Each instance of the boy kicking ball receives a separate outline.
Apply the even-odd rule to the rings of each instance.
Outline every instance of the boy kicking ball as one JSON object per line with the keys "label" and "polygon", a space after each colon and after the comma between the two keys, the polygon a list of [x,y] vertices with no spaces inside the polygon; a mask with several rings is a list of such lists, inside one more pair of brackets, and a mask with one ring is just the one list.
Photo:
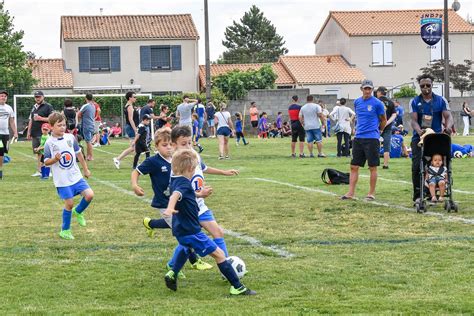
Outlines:
{"label": "boy kicking ball", "polygon": [[245,287],[240,281],[235,271],[230,263],[226,260],[224,252],[207,235],[202,232],[198,217],[199,209],[194,190],[191,184],[191,180],[199,161],[197,154],[193,150],[187,149],[179,150],[173,155],[171,164],[173,173],[174,174],[171,178],[170,189],[171,195],[169,199],[168,207],[164,213],[165,216],[173,215],[172,224],[172,232],[182,247],[186,247],[185,251],[179,252],[173,267],[165,276],[165,282],[167,287],[173,291],[177,291],[177,281],[179,272],[188,259],[189,253],[193,250],[201,256],[209,255],[214,258],[220,271],[232,285],[230,291],[230,295],[254,295],[257,293]]}
{"label": "boy kicking ball", "polygon": [[[57,189],[58,194],[65,204],[62,215],[63,221],[61,230],[59,236],[64,239],[70,240],[74,239],[70,227],[72,213],[74,213],[80,226],[86,226],[86,222],[83,213],[94,197],[94,193],[82,176],[81,172],[75,160],[79,160],[86,178],[90,177],[91,173],[82,154],[78,154],[81,150],[74,136],[66,133],[66,120],[65,116],[57,112],[53,112],[49,117],[49,123],[52,128],[52,135],[46,142],[44,146],[44,166],[51,166],[54,184]],[[83,197],[79,204],[75,208],[73,198],[80,193]]]}

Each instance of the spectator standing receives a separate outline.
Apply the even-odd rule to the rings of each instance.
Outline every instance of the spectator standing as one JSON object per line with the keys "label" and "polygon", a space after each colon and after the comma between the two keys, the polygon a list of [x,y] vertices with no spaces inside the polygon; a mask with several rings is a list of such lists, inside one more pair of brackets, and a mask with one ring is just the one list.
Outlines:
{"label": "spectator standing", "polygon": [[215,105],[211,102],[208,102],[205,111],[207,123],[210,131],[209,137],[211,138],[215,138],[216,136],[216,132],[214,124],[214,118],[216,110],[216,109]]}
{"label": "spectator standing", "polygon": [[310,154],[310,158],[314,158],[313,149],[314,142],[316,143],[318,152],[318,157],[322,158],[326,157],[322,151],[322,140],[321,123],[324,128],[326,127],[326,120],[322,112],[322,109],[320,105],[312,102],[314,99],[312,95],[308,95],[307,98],[307,102],[301,109],[299,114],[299,118],[302,126],[303,126],[306,133],[307,146]]}
{"label": "spectator standing", "polygon": [[[143,118],[147,115],[151,118],[149,119],[158,120],[160,116],[155,115],[154,112],[154,108],[157,102],[153,99],[149,99],[146,105],[142,107],[142,108],[139,114],[139,119],[141,123],[139,124],[143,124]],[[152,128],[151,122],[150,120],[150,124],[146,124],[145,126],[147,131],[147,139],[146,139],[148,143],[151,143],[152,135],[151,126]]]}
{"label": "spectator standing", "polygon": [[281,134],[282,124],[282,112],[278,112],[277,114],[277,118],[275,124],[276,122],[276,127]]}
{"label": "spectator standing", "polygon": [[67,98],[66,100],[65,98],[63,105],[64,105],[63,112],[64,117],[65,115],[66,121],[66,132],[69,133],[73,134],[75,137],[77,134],[77,125],[78,117],[77,109],[75,108],[71,99]]}
{"label": "spectator standing", "polygon": [[15,121],[15,114],[13,110],[10,105],[6,104],[8,96],[8,92],[4,90],[0,92],[0,180],[4,179],[3,178],[3,169],[2,171],[4,155],[8,152],[9,140],[10,132],[9,127],[11,127],[13,133],[13,137],[17,139],[18,135],[17,129]]}
{"label": "spectator standing", "polygon": [[403,105],[397,100],[394,101],[394,102],[397,115],[395,124],[398,126],[403,124],[404,109]]}
{"label": "spectator standing", "polygon": [[43,123],[47,123],[49,115],[53,112],[53,108],[50,104],[45,101],[44,93],[41,91],[35,91],[34,95],[35,103],[32,108],[29,119],[27,135],[27,139],[32,141],[32,147],[33,151],[37,156],[37,171],[31,176],[37,177],[41,177],[41,168],[42,164],[41,159],[41,154],[35,152],[35,148],[39,147],[41,139],[42,133],[41,127]]}
{"label": "spectator standing", "polygon": [[95,108],[94,125],[94,133],[92,143],[94,147],[100,147],[100,136],[101,138],[100,132],[100,128],[102,123],[101,114],[100,116],[101,110],[100,106],[97,102],[93,101],[93,104]]}
{"label": "spectator standing", "polygon": [[[335,106],[329,116],[335,121],[337,122],[338,129],[335,131],[337,139],[337,157],[342,157],[340,156],[349,157],[350,155],[350,138],[352,130],[351,123],[355,115],[354,111],[346,106],[347,99],[342,98],[338,101],[339,105]],[[342,141],[344,138],[344,146],[342,146]]]}
{"label": "spectator standing", "polygon": [[353,143],[353,151],[351,165],[350,175],[349,192],[340,198],[344,200],[354,198],[356,186],[358,180],[359,168],[365,166],[365,162],[368,162],[370,173],[370,185],[366,200],[371,201],[375,200],[375,192],[377,177],[377,167],[380,163],[379,154],[380,143],[379,141],[380,133],[385,128],[386,122],[386,117],[383,103],[372,95],[374,87],[372,81],[366,79],[362,82],[361,89],[363,95],[354,101],[354,105],[355,113],[357,118],[356,133]]}
{"label": "spectator standing", "polygon": [[172,119],[171,115],[168,115],[169,109],[169,108],[167,105],[163,104],[161,104],[160,109],[160,114],[157,118],[156,124],[155,125],[155,129],[157,130],[161,128],[166,126]]}
{"label": "spectator standing", "polygon": [[198,115],[198,127],[199,137],[201,137],[203,136],[203,132],[204,120],[205,112],[206,108],[205,107],[202,103],[201,99],[197,98],[197,103],[194,108],[194,112]]}
{"label": "spectator standing", "polygon": [[115,166],[118,170],[120,167],[120,161],[130,153],[134,152],[134,141],[137,130],[137,127],[139,123],[139,114],[138,110],[134,105],[136,101],[136,96],[134,92],[130,91],[125,94],[127,102],[124,108],[124,114],[126,123],[125,128],[125,132],[128,137],[130,141],[130,146],[123,151],[118,157],[114,157],[113,160]]}
{"label": "spectator standing", "polygon": [[463,136],[469,136],[471,119],[471,111],[466,101],[464,101],[462,107],[461,113],[460,113],[463,119],[464,127],[463,132]]}
{"label": "spectator standing", "polygon": [[387,121],[386,125],[381,135],[383,139],[383,147],[384,151],[383,156],[383,169],[388,169],[389,167],[388,165],[390,157],[390,151],[392,131],[393,122],[396,120],[397,114],[394,103],[390,99],[386,97],[387,92],[387,88],[381,85],[376,91],[376,96],[384,105]]}
{"label": "spectator standing", "polygon": [[250,105],[249,112],[250,116],[250,120],[253,132],[254,132],[254,134],[258,127],[259,117],[259,112],[255,101],[252,101]]}
{"label": "spectator standing", "polygon": [[434,79],[430,74],[422,74],[416,78],[421,90],[421,94],[411,100],[409,106],[413,134],[411,142],[412,158],[412,173],[413,195],[413,202],[419,200],[420,194],[420,185],[422,176],[420,173],[421,149],[418,145],[420,140],[420,136],[424,133],[426,128],[430,128],[437,133],[445,132],[450,136],[452,132],[453,120],[448,102],[444,97],[436,95],[432,91],[432,87]]}
{"label": "spectator standing", "polygon": [[323,116],[326,123],[322,128],[321,126],[322,135],[325,137],[330,137],[330,120],[329,116],[330,112],[327,109],[327,105],[321,101],[317,102],[320,106],[321,107]]}
{"label": "spectator standing", "polygon": [[183,103],[179,104],[177,108],[176,115],[176,116],[179,120],[179,125],[182,126],[188,126],[192,129],[192,112],[194,107],[197,103],[197,100],[191,99],[186,95],[183,98]]}
{"label": "spectator standing", "polygon": [[299,96],[295,95],[291,98],[293,103],[289,106],[288,111],[289,116],[291,125],[291,134],[292,138],[291,147],[291,157],[294,158],[296,157],[296,143],[299,139],[299,157],[304,159],[304,151],[305,131],[299,119],[300,109],[301,111],[301,105],[298,104],[298,97]]}
{"label": "spectator standing", "polygon": [[78,113],[78,117],[81,121],[81,127],[82,135],[86,143],[87,147],[87,151],[86,160],[90,161],[93,160],[93,148],[92,141],[94,133],[94,125],[95,111],[95,107],[92,94],[86,94],[85,98],[86,102],[80,109]]}
{"label": "spectator standing", "polygon": [[215,122],[217,125],[217,135],[219,143],[219,160],[225,159],[229,159],[229,148],[228,141],[229,137],[233,134],[233,124],[230,113],[226,110],[227,106],[223,101],[220,105],[220,110],[215,115]]}

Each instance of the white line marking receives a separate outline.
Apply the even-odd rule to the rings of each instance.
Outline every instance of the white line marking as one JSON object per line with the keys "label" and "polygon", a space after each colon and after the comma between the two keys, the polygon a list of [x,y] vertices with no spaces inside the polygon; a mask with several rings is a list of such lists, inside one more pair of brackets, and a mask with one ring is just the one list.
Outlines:
{"label": "white line marking", "polygon": [[[287,251],[274,245],[267,246],[263,244],[258,240],[250,236],[245,235],[241,233],[232,231],[233,230],[224,229],[226,234],[236,238],[241,239],[248,242],[253,246],[264,248],[269,250],[284,258],[290,258],[295,255]],[[122,188],[114,184],[104,180],[101,180],[95,177],[91,177],[91,179],[96,181],[106,186],[108,186],[120,192],[128,195],[133,196],[149,204],[151,203],[151,199],[146,198],[137,196],[131,191]]]}
{"label": "white line marking", "polygon": [[[336,196],[337,194],[328,191],[296,185],[290,183],[282,182],[270,179],[260,178],[253,178],[253,180],[277,184],[286,186],[302,190],[319,193],[332,196]],[[468,219],[461,217],[445,215],[441,213],[438,213],[429,211],[421,214],[431,216],[435,216],[440,218],[448,222],[459,222],[467,224],[474,224],[474,219]],[[368,201],[357,199],[354,200],[386,207],[396,208],[402,210],[410,212],[415,212],[415,210],[411,208],[405,207],[398,205],[394,205],[382,202],[374,201]]]}
{"label": "white line marking", "polygon": [[[397,180],[380,177],[376,178],[383,181],[385,181],[395,183],[409,184],[412,185],[412,182],[407,181],[403,180]],[[473,195],[474,193],[474,192],[467,191],[455,189],[454,189],[451,191],[458,193]],[[371,176],[367,175],[360,175],[360,177],[368,178]]]}

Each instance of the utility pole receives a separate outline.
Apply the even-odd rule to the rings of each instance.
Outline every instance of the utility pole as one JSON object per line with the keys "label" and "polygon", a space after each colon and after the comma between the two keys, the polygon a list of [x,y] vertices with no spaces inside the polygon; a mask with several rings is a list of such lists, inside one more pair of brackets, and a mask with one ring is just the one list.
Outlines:
{"label": "utility pole", "polygon": [[444,92],[444,96],[448,102],[450,97],[449,82],[450,67],[449,62],[449,50],[448,17],[448,0],[444,0],[444,77],[445,81]]}
{"label": "utility pole", "polygon": [[209,38],[209,32],[208,5],[208,1],[204,0],[204,4],[205,26],[205,63],[206,85],[206,104],[211,101],[211,85],[210,64],[210,59]]}

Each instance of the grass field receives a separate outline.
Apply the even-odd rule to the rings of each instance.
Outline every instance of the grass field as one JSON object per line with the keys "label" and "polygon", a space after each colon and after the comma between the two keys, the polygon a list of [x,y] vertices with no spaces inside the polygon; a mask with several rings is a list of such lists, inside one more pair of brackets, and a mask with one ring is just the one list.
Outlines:
{"label": "grass field", "polygon": [[[86,214],[89,226],[82,228],[73,221],[74,242],[59,239],[62,206],[51,180],[43,181],[31,177],[35,165],[29,143],[16,143],[11,149],[12,162],[4,167],[4,180],[0,182],[1,209],[0,214],[0,314],[184,314],[203,315],[226,314],[393,314],[474,314],[474,215],[472,174],[474,159],[454,160],[455,200],[459,202],[460,212],[448,214],[440,207],[434,207],[428,215],[414,214],[411,206],[410,159],[391,160],[390,170],[380,170],[376,202],[341,201],[337,198],[347,190],[347,186],[327,186],[320,181],[320,173],[327,167],[348,171],[349,159],[289,159],[289,140],[273,139],[266,141],[251,139],[250,146],[231,147],[231,161],[217,161],[217,140],[204,140],[203,158],[208,165],[219,168],[238,168],[241,174],[236,177],[208,176],[207,181],[215,190],[207,202],[221,225],[229,232],[226,239],[230,254],[244,258],[249,271],[243,282],[259,294],[255,297],[228,297],[229,285],[221,280],[217,267],[207,271],[195,271],[186,266],[187,279],[180,282],[178,292],[170,292],[163,283],[166,262],[170,257],[176,243],[169,230],[161,231],[152,239],[147,237],[141,223],[143,216],[157,216],[149,204],[152,192],[148,177],[139,179],[146,192],[144,200],[134,196],[130,188],[131,156],[124,161],[120,170],[114,168],[111,158],[127,146],[125,141],[119,141],[95,151],[95,161],[89,164],[93,175],[89,182],[95,193],[95,198]],[[357,196],[364,197],[368,188],[368,169],[362,169]],[[335,138],[325,142],[327,153],[334,154]],[[459,143],[474,143],[473,137],[454,139]]]}

